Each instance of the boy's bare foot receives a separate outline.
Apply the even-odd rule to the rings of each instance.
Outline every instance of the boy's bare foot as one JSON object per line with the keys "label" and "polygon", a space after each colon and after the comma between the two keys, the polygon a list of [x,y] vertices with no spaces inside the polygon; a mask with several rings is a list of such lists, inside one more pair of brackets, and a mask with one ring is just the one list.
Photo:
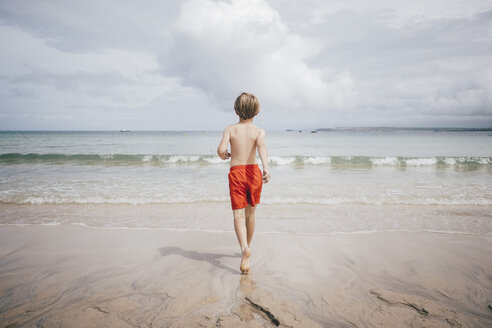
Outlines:
{"label": "boy's bare foot", "polygon": [[241,273],[247,275],[248,273],[249,275],[250,269],[249,259],[251,255],[251,251],[249,247],[242,251],[242,257],[241,261],[240,268]]}

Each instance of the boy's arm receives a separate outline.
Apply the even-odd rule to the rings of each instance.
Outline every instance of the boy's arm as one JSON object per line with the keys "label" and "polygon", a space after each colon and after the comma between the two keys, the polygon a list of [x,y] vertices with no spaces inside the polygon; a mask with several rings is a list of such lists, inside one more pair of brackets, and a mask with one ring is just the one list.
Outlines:
{"label": "boy's arm", "polygon": [[218,147],[217,152],[219,157],[224,160],[228,159],[232,155],[227,151],[227,147],[230,139],[230,126],[227,126],[224,131],[222,139]]}
{"label": "boy's arm", "polygon": [[258,134],[257,142],[258,152],[262,163],[263,169],[263,180],[266,184],[269,181],[271,176],[269,172],[268,163],[268,153],[267,148],[265,142],[265,138],[266,134],[264,130],[261,130],[259,136]]}

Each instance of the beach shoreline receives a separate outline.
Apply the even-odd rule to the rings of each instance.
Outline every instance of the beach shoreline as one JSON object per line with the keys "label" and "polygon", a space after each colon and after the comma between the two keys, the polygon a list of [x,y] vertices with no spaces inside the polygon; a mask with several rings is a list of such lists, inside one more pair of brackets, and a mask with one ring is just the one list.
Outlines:
{"label": "beach shoreline", "polygon": [[[492,236],[492,217],[489,206],[458,205],[454,206],[428,205],[387,205],[341,204],[335,205],[299,203],[295,204],[262,204],[257,211],[258,222],[255,234],[333,235],[342,234],[382,232],[417,232],[456,233],[484,235]],[[0,226],[59,226],[70,225],[96,229],[121,230],[203,231],[208,232],[233,232],[232,215],[229,202],[197,202],[191,203],[134,205],[126,204],[0,204]]]}
{"label": "beach shoreline", "polygon": [[409,325],[419,327],[488,327],[492,322],[492,294],[490,270],[492,266],[492,238],[488,235],[444,234],[417,232],[383,232],[326,236],[265,234],[256,235],[253,242],[252,275],[244,276],[239,273],[240,256],[235,235],[229,232],[113,230],[90,229],[69,225],[56,226],[0,227],[0,326],[129,327],[153,327],[234,326],[259,327],[284,326],[307,327],[325,326],[336,327],[371,326],[397,327]]}

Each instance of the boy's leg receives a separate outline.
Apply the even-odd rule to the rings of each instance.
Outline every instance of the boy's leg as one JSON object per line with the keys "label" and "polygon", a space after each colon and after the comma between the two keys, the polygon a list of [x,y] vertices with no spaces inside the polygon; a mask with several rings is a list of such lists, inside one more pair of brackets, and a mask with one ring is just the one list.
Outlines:
{"label": "boy's leg", "polygon": [[250,247],[254,232],[255,228],[255,211],[256,207],[253,207],[249,205],[245,208],[246,221],[246,225],[247,243],[248,247]]}
{"label": "boy's leg", "polygon": [[236,234],[241,248],[242,256],[240,267],[240,271],[244,274],[248,274],[250,269],[249,263],[249,259],[251,252],[248,246],[246,225],[245,218],[245,209],[240,209],[238,210],[233,210],[234,218],[234,225]]}
{"label": "boy's leg", "polygon": [[247,235],[247,233],[245,219],[245,209],[236,209],[238,210],[233,210],[234,220],[234,226],[237,238],[241,248],[241,250],[243,253],[246,248],[248,248]]}

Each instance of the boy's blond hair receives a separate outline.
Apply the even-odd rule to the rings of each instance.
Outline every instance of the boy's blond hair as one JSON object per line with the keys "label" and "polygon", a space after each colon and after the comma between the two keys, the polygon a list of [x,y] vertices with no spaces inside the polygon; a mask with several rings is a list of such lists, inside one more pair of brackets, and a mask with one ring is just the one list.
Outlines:
{"label": "boy's blond hair", "polygon": [[243,92],[236,99],[234,104],[234,108],[239,117],[243,119],[248,119],[252,118],[258,114],[260,109],[260,104],[258,99],[252,94]]}

